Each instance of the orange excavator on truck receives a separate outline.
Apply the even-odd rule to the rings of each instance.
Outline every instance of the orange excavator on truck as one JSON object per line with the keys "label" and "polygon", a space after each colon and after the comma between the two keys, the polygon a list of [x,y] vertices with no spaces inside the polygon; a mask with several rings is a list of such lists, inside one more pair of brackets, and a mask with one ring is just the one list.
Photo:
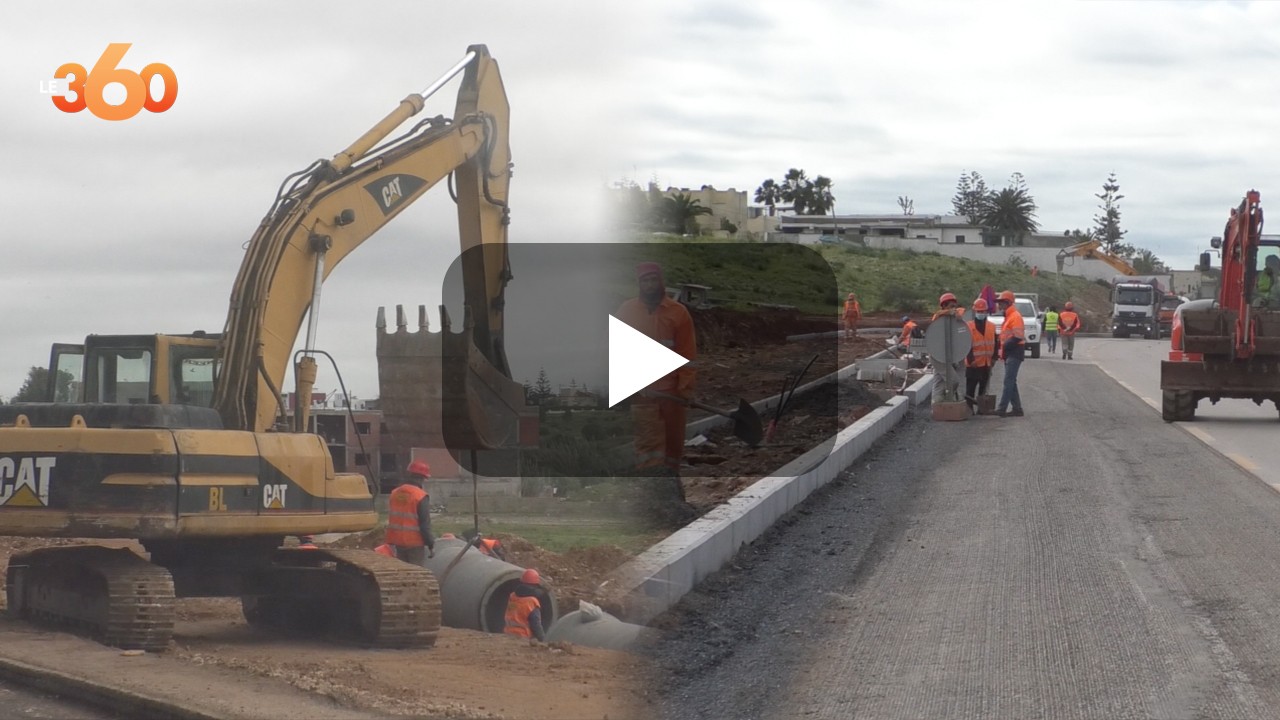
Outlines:
{"label": "orange excavator on truck", "polygon": [[[171,639],[178,597],[240,597],[248,623],[387,647],[434,645],[441,618],[438,586],[429,571],[367,550],[284,548],[284,537],[371,530],[378,525],[374,488],[362,475],[338,473],[323,439],[307,431],[309,408],[304,401],[289,418],[280,393],[292,354],[298,398],[310,398],[317,372],[314,357],[321,285],[342,259],[440,181],[448,179],[457,204],[462,250],[478,249],[463,268],[469,345],[453,360],[484,369],[503,398],[522,391],[511,378],[502,347],[502,298],[511,273],[507,261],[507,196],[510,174],[507,101],[496,62],[477,44],[451,70],[421,93],[408,95],[394,111],[342,152],[289,176],[249,244],[232,293],[223,333],[88,335],[83,344],[54,346],[45,402],[0,406],[0,536],[137,540],[146,552],[88,544],[41,548],[12,556],[7,571],[7,601],[10,614],[85,633],[118,648],[163,649]],[[424,108],[424,100],[459,73],[463,75],[453,118],[430,117],[388,141],[390,134]],[[458,421],[474,423],[476,437],[501,437],[487,426],[502,423],[491,413]],[[305,316],[309,321],[304,350],[292,353]],[[445,393],[471,389],[471,375]]]}
{"label": "orange excavator on truck", "polygon": [[[1167,422],[1193,420],[1199,401],[1206,398],[1215,404],[1222,398],[1248,399],[1259,405],[1269,400],[1280,410],[1280,308],[1271,300],[1275,271],[1267,269],[1267,259],[1280,253],[1280,238],[1262,236],[1263,216],[1259,192],[1250,189],[1238,207],[1232,210],[1222,238],[1213,238],[1210,245],[1222,253],[1221,278],[1217,299],[1194,300],[1178,307],[1173,322],[1169,359],[1161,363],[1162,417]],[[1201,254],[1201,269],[1210,267],[1211,255],[1207,252]]]}

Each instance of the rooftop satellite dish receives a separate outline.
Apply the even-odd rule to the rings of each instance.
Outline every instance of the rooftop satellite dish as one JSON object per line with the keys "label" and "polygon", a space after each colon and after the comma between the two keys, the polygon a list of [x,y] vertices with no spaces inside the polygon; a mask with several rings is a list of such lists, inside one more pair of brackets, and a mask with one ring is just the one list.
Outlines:
{"label": "rooftop satellite dish", "polygon": [[958,368],[972,348],[972,337],[967,323],[949,313],[932,321],[925,333],[925,348],[934,363],[935,368],[942,376],[944,393],[943,397],[946,402],[959,402],[962,398],[959,391],[960,374]]}

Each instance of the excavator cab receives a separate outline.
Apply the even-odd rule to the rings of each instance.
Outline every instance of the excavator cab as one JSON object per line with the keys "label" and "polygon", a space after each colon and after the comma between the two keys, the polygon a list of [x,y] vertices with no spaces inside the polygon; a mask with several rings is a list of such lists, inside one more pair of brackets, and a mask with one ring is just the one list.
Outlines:
{"label": "excavator cab", "polygon": [[143,404],[176,404],[212,407],[216,369],[217,336],[198,332],[191,335],[163,335],[89,336],[83,344],[55,344],[52,349],[44,397],[47,402],[138,405]]}

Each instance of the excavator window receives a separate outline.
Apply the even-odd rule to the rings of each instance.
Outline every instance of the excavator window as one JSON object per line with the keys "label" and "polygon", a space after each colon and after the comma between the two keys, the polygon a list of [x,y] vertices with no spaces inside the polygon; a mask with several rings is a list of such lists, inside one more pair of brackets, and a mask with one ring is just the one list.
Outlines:
{"label": "excavator window", "polygon": [[214,392],[215,360],[212,356],[214,348],[194,346],[169,345],[170,363],[170,389],[168,402],[178,404],[212,407]]}
{"label": "excavator window", "polygon": [[86,360],[87,374],[85,392],[85,401],[91,403],[124,404],[144,404],[150,401],[150,383],[152,363],[152,352],[149,348],[135,347],[96,347],[89,350]]}

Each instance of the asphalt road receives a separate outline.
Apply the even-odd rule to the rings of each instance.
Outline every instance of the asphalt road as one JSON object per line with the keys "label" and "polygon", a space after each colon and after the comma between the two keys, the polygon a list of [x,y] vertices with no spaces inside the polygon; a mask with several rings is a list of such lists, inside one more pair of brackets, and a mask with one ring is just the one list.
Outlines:
{"label": "asphalt road", "polygon": [[659,649],[663,713],[670,718],[1280,718],[1280,495],[1173,424],[1088,362],[1028,361],[1022,373],[1025,418],[976,418],[960,423],[932,423],[920,413],[900,427],[873,453],[738,556],[735,566],[708,580],[671,614],[675,632]]}
{"label": "asphalt road", "polygon": [[28,690],[7,682],[0,682],[0,718],[22,718],[60,720],[118,720],[125,715],[114,714],[65,701],[52,696]]}
{"label": "asphalt road", "polygon": [[[1280,428],[1280,417],[1273,402],[1265,402],[1260,406],[1248,400],[1223,400],[1215,405],[1204,399],[1198,404],[1195,421],[1178,424],[1280,491],[1280,444],[1277,439]],[[1132,392],[1139,396],[1159,414],[1161,397],[1160,382],[1160,362],[1168,357],[1169,341],[1099,338],[1082,338],[1077,341],[1077,359],[1095,363]]]}

